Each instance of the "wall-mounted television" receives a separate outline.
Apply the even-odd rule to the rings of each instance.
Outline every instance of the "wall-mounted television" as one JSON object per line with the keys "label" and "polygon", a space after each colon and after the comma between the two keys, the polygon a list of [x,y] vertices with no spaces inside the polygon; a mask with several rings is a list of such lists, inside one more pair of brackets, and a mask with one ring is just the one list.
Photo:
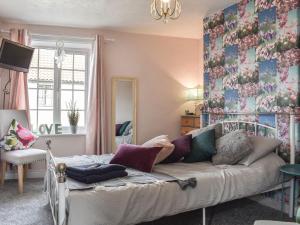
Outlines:
{"label": "wall-mounted television", "polygon": [[32,57],[34,52],[34,48],[29,47],[3,38],[0,51],[0,67],[11,70],[28,73],[31,62]]}

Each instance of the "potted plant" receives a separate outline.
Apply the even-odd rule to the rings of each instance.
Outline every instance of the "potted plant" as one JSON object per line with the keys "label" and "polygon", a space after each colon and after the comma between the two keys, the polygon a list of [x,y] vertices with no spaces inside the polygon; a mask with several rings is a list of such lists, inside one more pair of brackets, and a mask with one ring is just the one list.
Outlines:
{"label": "potted plant", "polygon": [[76,107],[76,102],[70,102],[67,104],[68,108],[68,113],[67,113],[72,134],[76,134],[77,132],[77,125],[79,120],[80,114],[77,108]]}

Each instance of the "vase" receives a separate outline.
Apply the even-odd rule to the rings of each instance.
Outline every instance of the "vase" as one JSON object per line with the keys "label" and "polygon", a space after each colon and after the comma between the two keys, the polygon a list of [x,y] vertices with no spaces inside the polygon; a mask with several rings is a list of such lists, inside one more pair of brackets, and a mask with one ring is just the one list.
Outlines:
{"label": "vase", "polygon": [[70,125],[71,131],[72,134],[76,134],[77,132],[77,126],[75,125]]}

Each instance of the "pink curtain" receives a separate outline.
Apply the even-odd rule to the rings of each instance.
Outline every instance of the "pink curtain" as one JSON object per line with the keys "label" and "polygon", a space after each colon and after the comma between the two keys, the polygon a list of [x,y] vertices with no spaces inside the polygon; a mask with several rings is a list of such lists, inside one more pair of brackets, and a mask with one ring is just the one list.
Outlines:
{"label": "pink curtain", "polygon": [[[11,80],[10,89],[10,93],[8,101],[8,104],[4,107],[8,109],[26,110],[28,121],[30,126],[29,102],[28,93],[27,73],[17,72],[11,70],[10,73]],[[10,38],[11,40],[19,43],[24,45],[28,45],[29,44],[29,40],[27,30],[21,29],[11,29],[10,32],[11,36]]]}
{"label": "pink curtain", "polygon": [[103,73],[103,67],[102,62],[103,58],[102,56],[103,38],[97,34],[94,46],[90,73],[89,80],[88,97],[87,116],[86,114],[87,121],[86,125],[87,129],[86,136],[86,154],[94,154],[98,155],[102,154],[106,152],[106,124],[105,117],[106,119],[105,110],[105,81]]}

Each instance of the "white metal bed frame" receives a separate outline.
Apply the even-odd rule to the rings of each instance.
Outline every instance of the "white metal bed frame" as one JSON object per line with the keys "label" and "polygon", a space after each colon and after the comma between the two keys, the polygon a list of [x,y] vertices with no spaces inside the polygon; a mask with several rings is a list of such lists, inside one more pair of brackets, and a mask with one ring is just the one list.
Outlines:
{"label": "white metal bed frame", "polygon": [[[51,152],[51,146],[50,148],[51,141],[48,140],[47,143],[48,148],[47,161],[46,186],[47,190],[47,195],[49,202],[54,222],[55,225],[65,225],[67,220],[66,198],[68,195],[68,189],[66,186],[66,174],[65,176],[66,165],[63,163],[56,163],[54,158]],[[295,112],[294,107],[291,107],[291,111],[289,114],[285,113],[284,115],[288,115],[290,119],[289,118],[289,122],[290,150],[290,163],[293,164],[295,163]],[[245,121],[239,120],[230,120],[226,121],[222,121],[222,131],[224,134],[224,125],[229,123],[238,124],[238,129],[240,124],[249,124],[254,125],[255,129],[255,135],[259,134],[258,133],[258,127],[262,127],[266,129],[270,129],[277,132],[277,126],[275,128],[267,125],[254,122]],[[284,188],[290,186],[289,213],[290,217],[294,217],[294,200],[293,196],[294,190],[294,179],[284,184]],[[218,114],[221,115],[260,115],[258,114],[236,113],[228,113],[224,114]],[[269,190],[262,192],[263,193],[281,189],[283,185],[279,185]],[[206,223],[206,217],[205,208],[202,208],[203,218],[203,225],[207,224]],[[210,117],[213,113],[208,113]],[[277,118],[275,123],[277,124]],[[261,113],[264,115],[266,113]],[[275,114],[276,116],[280,114]],[[202,114],[201,117],[202,120]]]}

